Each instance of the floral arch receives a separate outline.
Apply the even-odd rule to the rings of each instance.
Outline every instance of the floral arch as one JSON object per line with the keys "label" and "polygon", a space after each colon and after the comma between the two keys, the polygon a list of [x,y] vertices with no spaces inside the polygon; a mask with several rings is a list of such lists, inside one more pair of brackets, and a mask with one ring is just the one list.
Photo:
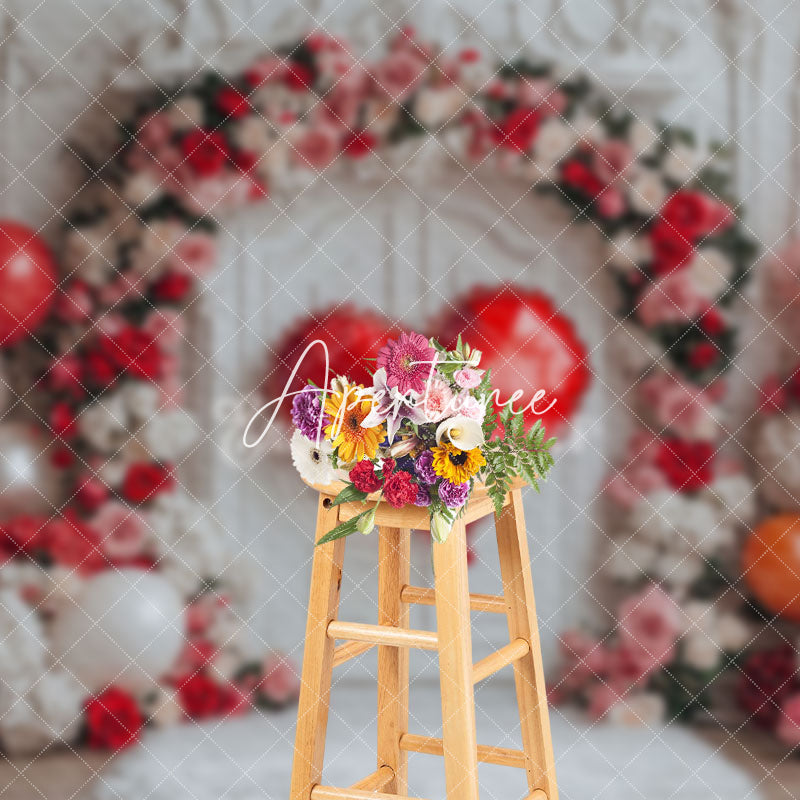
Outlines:
{"label": "floral arch", "polygon": [[[226,617],[228,589],[211,583],[222,545],[221,535],[198,514],[190,495],[180,489],[173,470],[202,432],[183,410],[178,347],[184,336],[182,313],[215,263],[214,213],[267,199],[271,186],[287,179],[311,181],[338,162],[385,161],[395,146],[435,135],[442,157],[494,168],[553,195],[580,220],[595,226],[610,242],[605,262],[619,288],[618,318],[628,327],[633,369],[647,377],[640,381],[643,434],[634,441],[627,466],[611,482],[612,497],[626,512],[655,487],[688,502],[710,502],[701,490],[719,499],[717,404],[724,389],[719,380],[734,352],[735,322],[727,312],[750,268],[755,250],[740,221],[741,207],[728,193],[725,168],[696,149],[689,131],[652,126],[608,106],[581,77],[559,78],[550,66],[525,59],[497,66],[473,48],[441,52],[404,29],[377,63],[364,64],[339,40],[319,32],[253,63],[243,74],[229,78],[214,73],[142,97],[111,159],[93,171],[64,232],[59,293],[37,336],[9,349],[10,359],[35,365],[42,422],[56,441],[48,451],[62,490],[47,509],[2,520],[7,546],[6,575],[19,574],[19,586],[30,561],[49,570],[60,593],[70,593],[64,578],[142,564],[165,576],[189,606],[189,626],[217,626],[211,655],[197,643],[165,691],[147,708],[111,694],[88,700],[87,719],[123,716],[136,731],[145,719],[233,713],[279,672],[278,665],[253,672],[248,649],[238,644],[235,615]],[[77,736],[76,714],[92,692],[72,681],[65,666],[49,669],[47,648],[30,645],[33,661],[51,676],[22,693],[40,720],[56,681],[71,685],[59,714],[28,732],[33,747]],[[344,345],[340,370],[347,371],[362,354]],[[129,738],[99,735],[98,744],[122,746]],[[37,594],[32,606],[43,611],[53,586]],[[481,316],[461,311],[467,329]],[[0,739],[10,737],[5,716],[0,722]],[[16,615],[25,619],[30,610],[22,599]],[[199,702],[213,687],[213,702]],[[281,350],[288,359],[296,343]],[[613,559],[627,556],[618,546]]]}

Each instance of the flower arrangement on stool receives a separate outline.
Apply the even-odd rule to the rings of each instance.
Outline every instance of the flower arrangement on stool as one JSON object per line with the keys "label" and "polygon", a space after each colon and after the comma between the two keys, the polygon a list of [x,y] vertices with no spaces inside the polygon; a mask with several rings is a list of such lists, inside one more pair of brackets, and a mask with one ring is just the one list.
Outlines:
{"label": "flower arrangement on stool", "polygon": [[[346,376],[333,377],[327,390],[311,384],[293,397],[292,418],[295,428],[291,443],[293,463],[305,481],[322,487],[340,479],[346,483],[334,502],[366,501],[373,493],[396,509],[409,505],[429,508],[431,534],[436,541],[446,541],[455,519],[464,511],[477,481],[482,481],[498,512],[514,477],[520,477],[538,489],[538,481],[544,478],[554,462],[550,451],[556,439],[547,439],[540,420],[526,432],[522,410],[514,410],[513,403],[503,404],[491,385],[491,371],[479,369],[481,353],[459,339],[454,350],[448,350],[436,340],[417,333],[404,333],[378,350],[371,386],[351,383]],[[376,505],[371,505],[355,517],[340,524],[320,540],[320,544],[358,531],[366,535],[373,530]],[[539,390],[527,408],[533,409],[544,397]]]}

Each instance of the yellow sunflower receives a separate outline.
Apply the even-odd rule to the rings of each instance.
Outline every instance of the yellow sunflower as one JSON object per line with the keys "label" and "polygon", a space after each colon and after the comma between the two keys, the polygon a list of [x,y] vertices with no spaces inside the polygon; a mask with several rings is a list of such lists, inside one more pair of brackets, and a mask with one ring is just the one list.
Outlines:
{"label": "yellow sunflower", "polygon": [[465,483],[487,463],[478,447],[468,450],[461,450],[449,443],[445,443],[439,446],[432,448],[433,456],[432,466],[435,473],[441,477],[453,483]]}
{"label": "yellow sunflower", "polygon": [[385,426],[381,424],[375,427],[367,428],[362,427],[361,423],[371,411],[373,403],[370,396],[359,396],[359,390],[363,390],[363,386],[344,387],[344,391],[326,395],[325,412],[332,420],[325,428],[325,434],[332,442],[334,449],[338,448],[338,460],[343,463],[360,460],[365,456],[373,460],[379,445],[385,437]]}

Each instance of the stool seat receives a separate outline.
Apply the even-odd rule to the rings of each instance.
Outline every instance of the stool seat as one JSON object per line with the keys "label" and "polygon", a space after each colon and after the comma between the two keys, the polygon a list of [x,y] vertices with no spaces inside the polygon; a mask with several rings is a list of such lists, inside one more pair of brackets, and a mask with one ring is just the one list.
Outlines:
{"label": "stool seat", "polygon": [[[378,624],[353,622],[337,619],[346,537],[316,545],[314,552],[290,796],[290,800],[413,800],[408,797],[408,752],[428,753],[443,756],[448,800],[479,800],[477,765],[480,761],[525,769],[529,790],[526,800],[558,800],[542,661],[521,496],[525,483],[517,478],[506,495],[499,515],[484,485],[474,485],[467,508],[456,520],[445,542],[431,542],[435,587],[410,586],[411,529],[429,529],[428,509],[411,506],[396,509],[373,493],[365,502],[377,503],[375,521],[378,526]],[[347,788],[325,786],[322,781],[326,730],[333,669],[375,647],[378,651],[377,701],[378,739],[376,769]],[[519,750],[476,743],[474,684],[510,665],[514,672],[523,748]],[[409,731],[409,650],[413,648],[438,651],[442,702],[442,738],[423,736]],[[494,514],[503,589],[502,596],[468,593],[466,523]],[[477,663],[473,663],[470,611],[506,614],[510,642]],[[340,524],[365,511],[364,502],[333,503],[345,483],[313,487],[319,494],[315,543]],[[409,627],[409,611],[412,603],[436,606],[437,631],[414,630]]]}
{"label": "stool seat", "polygon": [[[375,524],[379,526],[402,527],[418,530],[428,530],[430,526],[428,509],[423,507],[409,506],[396,510],[384,500],[381,500],[376,510]],[[475,482],[466,509],[462,518],[467,525],[494,512],[494,505],[483,482]],[[344,522],[356,516],[366,509],[363,502],[349,502],[339,505],[339,522]],[[338,481],[324,485],[306,483],[329,500],[336,497],[348,484]],[[508,505],[511,491],[524,487],[526,483],[522,478],[514,478],[504,504]],[[365,503],[374,503],[380,499],[380,492],[374,492],[367,496]]]}

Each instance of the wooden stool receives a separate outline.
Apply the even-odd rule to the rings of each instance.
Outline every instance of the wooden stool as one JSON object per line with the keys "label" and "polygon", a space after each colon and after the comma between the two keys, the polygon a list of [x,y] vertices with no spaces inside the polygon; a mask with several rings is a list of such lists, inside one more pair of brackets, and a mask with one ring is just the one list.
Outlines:
{"label": "wooden stool", "polygon": [[[389,800],[407,796],[407,752],[443,755],[448,800],[478,800],[478,761],[525,768],[530,793],[525,800],[557,800],[557,789],[545,687],[521,497],[522,482],[517,481],[507,496],[502,514],[495,518],[504,596],[469,595],[465,525],[495,512],[482,486],[476,486],[465,514],[458,520],[445,544],[432,543],[436,590],[410,586],[410,530],[429,528],[428,509],[409,507],[398,510],[381,501],[375,517],[379,530],[379,608],[377,625],[337,620],[345,538],[316,547],[313,562],[290,800]],[[378,645],[378,753],[377,770],[349,788],[334,788],[321,784],[332,672],[333,668]],[[513,663],[524,751],[477,744],[473,684]],[[443,739],[408,732],[409,646],[438,651],[442,701]],[[470,610],[507,614],[510,643],[474,665],[472,659]],[[343,484],[315,488],[320,492],[316,539],[365,509],[361,503],[331,504]],[[410,603],[436,605],[438,632],[408,629]]]}

